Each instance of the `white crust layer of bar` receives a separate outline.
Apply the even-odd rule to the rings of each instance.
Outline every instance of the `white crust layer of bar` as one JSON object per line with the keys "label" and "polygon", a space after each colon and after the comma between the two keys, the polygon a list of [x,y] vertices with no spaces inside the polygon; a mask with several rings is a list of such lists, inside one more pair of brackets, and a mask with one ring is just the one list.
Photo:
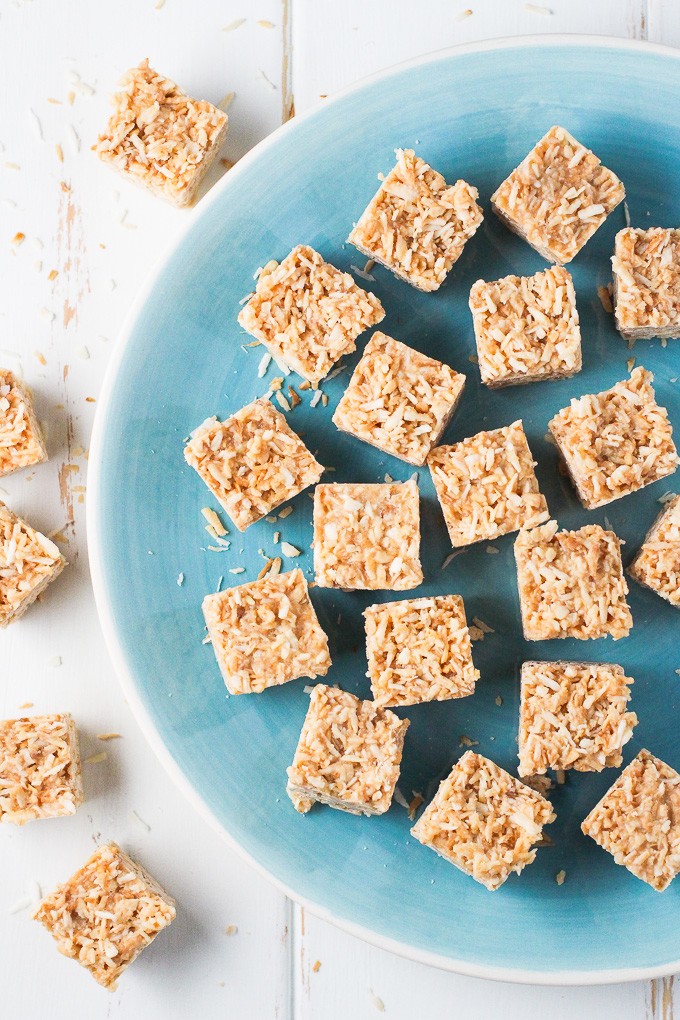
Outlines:
{"label": "white crust layer of bar", "polygon": [[549,516],[546,500],[539,490],[534,470],[534,462],[520,420],[509,426],[480,433],[454,445],[435,447],[427,460],[453,547],[465,546],[483,540],[491,540],[524,527],[531,527],[547,520]]}
{"label": "white crust layer of bar", "polygon": [[345,483],[317,485],[314,495],[314,564],[317,584],[322,587],[333,587],[346,589],[401,590],[414,588],[422,582],[422,571],[420,563],[420,522],[418,485],[414,479],[401,483],[379,484]]}
{"label": "white crust layer of bar", "polygon": [[370,606],[364,611],[369,679],[375,704],[382,706],[406,706],[424,702],[448,700],[472,695],[480,672],[474,668],[463,599],[458,594],[385,603]]}
{"label": "white crust layer of bar", "polygon": [[417,466],[422,466],[454,414],[465,385],[465,376],[437,361],[378,331],[371,337],[333,416],[333,422],[341,430],[385,452]]}
{"label": "white crust layer of bar", "polygon": [[0,721],[0,821],[21,825],[31,820],[73,815],[83,799],[80,757],[76,729],[72,717],[66,713]]}
{"label": "white crust layer of bar", "polygon": [[433,291],[439,288],[482,221],[483,213],[477,202],[478,190],[460,179],[450,187],[443,178],[411,150],[396,150],[397,163],[387,176],[347,239],[369,258],[383,265],[401,279],[423,291]]}
{"label": "white crust layer of bar", "polygon": [[473,320],[481,379],[489,388],[570,377],[580,371],[582,366],[580,325],[571,275],[563,267],[555,266],[529,277],[508,276],[496,281],[477,281],[471,289],[469,302]]}
{"label": "white crust layer of bar", "polygon": [[320,382],[340,358],[355,351],[358,334],[382,321],[386,312],[375,295],[359,287],[349,273],[344,273],[322,259],[321,255],[308,246],[298,245],[280,264],[272,260],[259,272],[255,293],[239,312],[238,321],[245,330],[262,342],[273,355],[313,384]]}
{"label": "white crust layer of bar", "polygon": [[623,772],[610,789],[581,824],[582,831],[593,839],[613,856],[616,863],[627,868],[631,873],[659,892],[664,891],[680,870],[680,774],[644,748]]}
{"label": "white crust layer of bar", "polygon": [[0,629],[17,620],[64,568],[66,561],[54,543],[12,513],[4,503],[0,502]]}
{"label": "white crust layer of bar", "polygon": [[680,608],[680,495],[676,495],[671,501],[667,503],[647,534],[642,545],[628,569],[628,573],[639,583],[651,589],[675,606]]}
{"label": "white crust layer of bar", "polygon": [[263,398],[246,406],[222,423],[214,417],[207,420],[193,432],[184,452],[186,462],[196,470],[240,531],[269,514],[277,507],[319,480],[324,470],[294,431],[290,429],[284,416]]}
{"label": "white crust layer of bar", "polygon": [[190,205],[206,172],[216,156],[226,135],[228,120],[227,115],[207,101],[192,100],[172,81],[150,68],[147,59],[126,73],[121,82],[121,90],[113,98],[114,111],[104,132],[93,147],[99,158],[131,179],[178,206]]}
{"label": "white crust layer of bar", "polygon": [[612,260],[616,325],[622,336],[631,340],[643,339],[655,337],[668,338],[680,336],[680,229],[668,229],[655,227],[646,230],[627,228],[618,232],[615,241],[615,251]]}
{"label": "white crust layer of bar", "polygon": [[120,974],[158,934],[174,920],[176,914],[174,901],[143,868],[136,863],[113,842],[99,847],[80,870],[39,904],[34,916],[54,938],[60,952],[85,967],[99,984],[113,991]]}
{"label": "white crust layer of bar", "polygon": [[605,768],[621,766],[622,760],[621,750],[631,737],[638,720],[636,714],[626,711],[633,680],[625,675],[621,665],[602,663],[554,661],[546,662],[529,661],[522,663],[519,736],[519,776],[543,775],[548,769],[598,772]]}
{"label": "white crust layer of bar", "polygon": [[33,408],[31,394],[12,372],[0,368],[0,477],[21,469],[47,461],[47,452],[39,423]]}
{"label": "white crust layer of bar", "polygon": [[203,602],[203,611],[214,652],[226,685],[231,694],[259,693],[269,687],[279,685],[303,676],[311,678],[325,675],[331,664],[327,637],[319,623],[308,593],[307,583],[301,570],[297,568],[288,572],[271,576],[206,596]]}
{"label": "white crust layer of bar", "polygon": [[583,505],[588,509],[600,507],[673,473],[680,462],[672,438],[672,429],[666,409],[657,404],[653,387],[653,375],[639,365],[632,372],[629,378],[600,393],[572,399],[570,406],[559,412],[548,424]]}
{"label": "white crust layer of bar", "polygon": [[401,719],[392,712],[334,687],[318,684],[311,691],[310,703],[292,765],[287,769],[288,781],[287,791],[297,810],[304,814],[316,801],[354,814],[377,815],[388,811],[399,775],[404,737],[410,721]]}
{"label": "white crust layer of bar", "polygon": [[583,640],[611,635],[615,639],[627,636],[632,627],[632,618],[626,599],[628,588],[624,578],[618,536],[595,525],[589,525],[575,531],[559,531],[556,521],[552,521],[533,529],[520,531],[514,546],[524,638],[532,641],[571,637]]}
{"label": "white crust layer of bar", "polygon": [[550,803],[539,794],[486,758],[469,750],[458,761],[447,778],[442,781],[434,798],[411,831],[414,837],[491,891],[498,889],[513,872],[518,874],[535,859],[535,845],[541,841],[543,826],[553,821],[555,816]]}

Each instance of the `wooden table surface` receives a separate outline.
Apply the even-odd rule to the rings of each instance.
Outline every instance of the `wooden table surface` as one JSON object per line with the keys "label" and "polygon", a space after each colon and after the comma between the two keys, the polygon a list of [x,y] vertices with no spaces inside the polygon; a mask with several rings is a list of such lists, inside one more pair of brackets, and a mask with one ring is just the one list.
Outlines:
{"label": "wooden table surface", "polygon": [[[29,701],[33,712],[72,711],[78,723],[85,758],[106,751],[106,759],[85,766],[86,803],[75,817],[0,831],[0,951],[2,982],[0,1015],[25,1020],[229,1017],[235,1020],[367,1020],[379,1016],[524,1020],[528,1017],[673,1020],[673,980],[588,988],[535,988],[481,981],[425,968],[371,947],[302,911],[241,860],[182,798],[150,751],[122,695],[104,647],[89,580],[85,524],[88,444],[97,398],[116,335],[142,280],[180,230],[186,216],[118,179],[96,161],[88,149],[108,115],[108,96],[121,73],[144,56],[196,96],[218,101],[234,91],[225,156],[234,161],[296,111],[301,113],[348,83],[394,63],[446,46],[506,35],[565,32],[605,34],[680,45],[679,0],[471,0],[471,11],[454,0],[124,0],[105,5],[95,0],[0,2],[0,366],[19,369],[35,391],[40,416],[47,424],[50,462],[1,481],[0,497],[46,533],[63,532],[69,568],[47,596],[21,623],[0,634],[0,717],[13,717]],[[116,839],[152,871],[179,901],[178,919],[125,975],[115,993],[103,992],[82,969],[60,957],[47,935],[28,918],[30,901],[70,875],[102,839]],[[113,730],[122,738],[102,744],[96,734]],[[11,243],[17,231],[27,236],[19,248]]]}

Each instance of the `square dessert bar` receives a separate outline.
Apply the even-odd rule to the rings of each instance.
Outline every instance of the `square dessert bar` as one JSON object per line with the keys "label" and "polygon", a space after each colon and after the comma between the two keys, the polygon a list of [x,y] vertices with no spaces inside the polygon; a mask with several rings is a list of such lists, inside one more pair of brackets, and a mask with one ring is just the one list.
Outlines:
{"label": "square dessert bar", "polygon": [[589,525],[575,531],[558,531],[557,523],[552,521],[533,529],[520,531],[514,546],[524,638],[532,641],[571,637],[579,639],[599,638],[609,635],[616,639],[627,636],[632,626],[632,618],[626,599],[628,588],[624,578],[618,536],[595,525]]}
{"label": "square dessert bar", "polygon": [[596,156],[561,127],[553,126],[490,198],[493,210],[507,227],[525,240],[548,261],[562,265],[572,260],[625,196],[624,186],[614,173],[604,167]]}
{"label": "square dessert bar", "polygon": [[410,150],[396,150],[397,163],[387,176],[347,239],[369,258],[383,265],[399,278],[422,291],[434,291],[440,287],[468,241],[474,234],[483,220],[482,208],[477,204],[478,190],[461,179],[449,187],[443,177]]}
{"label": "square dessert bar", "polygon": [[338,428],[383,451],[417,466],[424,465],[429,452],[435,446],[454,413],[463,391],[466,376],[378,331],[371,337],[333,416],[333,422]]}
{"label": "square dessert bar", "polygon": [[414,479],[406,482],[386,484],[336,483],[317,485],[314,494],[314,564],[317,584],[322,587],[333,587],[347,589],[377,589],[402,590],[417,587],[423,578],[420,560],[420,523],[418,486]]}
{"label": "square dessert bar", "polygon": [[491,891],[498,889],[513,872],[519,873],[536,858],[535,845],[542,840],[542,827],[556,818],[548,800],[481,755],[468,751],[458,761],[447,778],[441,783],[433,800],[410,831],[414,837]]}
{"label": "square dessert bar", "polygon": [[113,98],[114,111],[104,132],[93,147],[99,158],[133,180],[178,206],[190,205],[206,172],[216,156],[226,135],[228,119],[226,114],[208,102],[191,99],[172,81],[150,68],[147,59],[123,76],[120,91]]}
{"label": "square dessert bar", "polygon": [[4,503],[0,502],[0,629],[17,620],[64,568],[66,561],[54,543],[12,513]]}
{"label": "square dessert bar", "polygon": [[478,434],[454,445],[436,447],[428,457],[428,463],[453,547],[465,546],[483,540],[491,540],[524,527],[530,527],[547,520],[549,515],[545,498],[540,492],[534,470],[534,462],[520,420],[512,425]]}
{"label": "square dessert bar", "polygon": [[625,867],[634,875],[661,893],[680,872],[680,774],[644,748],[622,773],[610,789],[582,823],[581,830],[612,855],[616,863]]}
{"label": "square dessert bar", "polygon": [[272,260],[259,272],[255,293],[239,312],[238,321],[245,330],[264,344],[274,357],[280,360],[313,384],[319,383],[339,359],[355,350],[357,336],[384,319],[385,311],[376,296],[357,285],[350,274],[341,271],[323,260],[311,247],[299,245],[279,264]]}
{"label": "square dessert bar", "polygon": [[334,687],[318,684],[312,689],[309,706],[292,765],[287,770],[288,777],[287,792],[299,812],[306,813],[316,801],[353,814],[380,815],[389,809],[399,775],[404,738],[409,723],[390,711]]}
{"label": "square dessert bar", "polygon": [[559,661],[543,662],[530,661],[522,664],[519,736],[519,776],[543,775],[548,769],[599,772],[605,768],[621,766],[622,761],[621,750],[631,737],[638,720],[635,714],[626,711],[632,679],[625,676],[623,668],[616,664]]}
{"label": "square dessert bar", "polygon": [[569,377],[580,371],[582,366],[580,325],[571,275],[563,267],[555,266],[529,277],[508,276],[493,282],[477,281],[471,289],[469,303],[473,318],[481,379],[489,388]]}
{"label": "square dessert bar", "polygon": [[676,495],[671,501],[667,503],[647,534],[641,547],[628,569],[628,573],[639,583],[651,589],[675,606],[680,608],[680,495]]}
{"label": "square dessert bar", "polygon": [[581,501],[587,509],[599,508],[673,473],[680,462],[672,438],[672,429],[666,409],[657,404],[652,386],[653,374],[637,366],[629,378],[600,393],[572,399],[570,406],[559,412],[548,424]]}
{"label": "square dessert bar", "polygon": [[159,932],[173,921],[176,914],[174,901],[143,868],[136,863],[113,842],[99,847],[80,870],[39,904],[34,916],[54,938],[61,953],[85,967],[99,984],[113,991],[121,974],[153,940]]}
{"label": "square dessert bar", "polygon": [[14,471],[47,461],[47,453],[39,424],[33,408],[30,394],[13,373],[0,368],[0,476],[6,475]]}
{"label": "square dessert bar", "polygon": [[623,337],[632,340],[656,337],[667,338],[680,336],[680,229],[657,228],[644,229],[627,228],[618,232],[615,241],[615,252],[612,260],[614,288],[615,317],[617,328]]}
{"label": "square dessert bar", "polygon": [[244,531],[252,524],[269,514],[282,503],[318,481],[324,470],[297,435],[291,430],[282,414],[263,398],[246,406],[221,423],[216,417],[208,419],[192,433],[184,452],[185,459],[199,474],[239,530]]}
{"label": "square dessert bar", "polygon": [[70,714],[55,714],[0,721],[0,821],[23,825],[26,821],[74,814],[83,799],[81,768],[77,735],[74,722]]}
{"label": "square dessert bar", "polygon": [[479,674],[472,662],[471,642],[466,620],[463,598],[457,594],[385,603],[370,606],[364,611],[369,678],[375,704],[382,706],[405,706],[432,701],[440,701],[464,697],[473,694]]}
{"label": "square dessert bar", "polygon": [[203,611],[214,652],[226,685],[231,694],[259,693],[269,687],[279,685],[302,676],[313,678],[326,674],[331,664],[327,638],[319,623],[308,593],[307,583],[301,570],[297,568],[289,572],[271,576],[206,596],[203,602]]}

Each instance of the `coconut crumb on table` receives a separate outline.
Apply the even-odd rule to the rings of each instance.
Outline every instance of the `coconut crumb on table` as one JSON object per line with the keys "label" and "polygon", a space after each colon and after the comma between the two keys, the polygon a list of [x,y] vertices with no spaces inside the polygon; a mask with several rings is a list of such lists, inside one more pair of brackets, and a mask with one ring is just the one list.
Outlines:
{"label": "coconut crumb on table", "polygon": [[0,368],[0,477],[21,469],[47,461],[47,453],[39,422],[34,410],[31,396],[28,390],[12,372]]}
{"label": "coconut crumb on table", "polygon": [[226,135],[228,120],[227,115],[209,102],[191,99],[172,81],[150,68],[148,60],[143,60],[139,66],[128,71],[121,83],[121,90],[113,97],[114,111],[105,132],[99,136],[93,148],[100,158],[128,177],[178,206],[188,206],[193,202],[202,179],[218,152]]}
{"label": "coconut crumb on table", "polygon": [[492,209],[506,226],[525,240],[548,261],[560,265],[570,262],[626,195],[624,186],[614,173],[603,166],[596,156],[561,127],[553,126],[491,197]]}
{"label": "coconut crumb on table", "polygon": [[664,501],[664,508],[652,525],[634,559],[628,568],[629,575],[640,584],[654,591],[673,605],[680,608],[680,495],[665,494],[671,498]]}
{"label": "coconut crumb on table", "polygon": [[80,756],[76,729],[71,714],[65,713],[0,721],[0,821],[21,825],[30,820],[72,815],[83,801],[83,793]]}
{"label": "coconut crumb on table", "polygon": [[411,150],[397,149],[397,163],[387,176],[348,237],[348,241],[369,258],[384,266],[402,280],[423,291],[433,291],[439,288],[462,253],[466,243],[475,233],[483,219],[482,208],[477,204],[478,190],[461,179],[449,187],[444,178]]}
{"label": "coconut crumb on table", "polygon": [[657,404],[653,387],[653,375],[640,366],[633,370],[629,378],[600,393],[575,398],[548,423],[581,501],[587,509],[598,508],[637,490],[674,472],[680,462],[672,438],[672,429],[666,409]]}
{"label": "coconut crumb on table", "polygon": [[472,751],[467,751],[454,766],[450,774],[440,785],[434,798],[411,831],[413,836],[491,891],[500,887],[513,872],[519,873],[534,860],[536,853],[535,845],[541,841],[543,826],[554,820],[555,815],[549,802],[488,759]]}
{"label": "coconut crumb on table", "polygon": [[385,452],[417,466],[424,465],[428,454],[437,443],[456,410],[465,384],[465,376],[377,330],[370,339],[332,418],[333,423],[341,430]]}
{"label": "coconut crumb on table", "polygon": [[645,230],[628,228],[617,232],[612,260],[616,325],[623,338],[635,340],[657,337],[664,339],[680,336],[680,230],[656,227]]}
{"label": "coconut crumb on table", "polygon": [[310,696],[310,703],[292,764],[289,768],[287,791],[297,810],[304,813],[316,802],[354,814],[375,815],[384,813],[390,806],[399,775],[404,737],[410,722],[370,701],[363,701],[337,688],[319,684],[314,687]]}
{"label": "coconut crumb on table", "polygon": [[12,513],[6,505],[0,501],[0,629],[17,620],[64,568],[66,561],[54,543]]}

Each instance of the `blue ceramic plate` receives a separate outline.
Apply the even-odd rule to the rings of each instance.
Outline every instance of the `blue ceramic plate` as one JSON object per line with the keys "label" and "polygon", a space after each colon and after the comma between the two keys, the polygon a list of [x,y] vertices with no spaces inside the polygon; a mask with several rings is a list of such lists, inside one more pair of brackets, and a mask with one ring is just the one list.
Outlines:
{"label": "blue ceramic plate", "polygon": [[[311,580],[311,499],[303,492],[283,526],[259,522],[241,536],[232,527],[228,553],[210,552],[200,508],[215,504],[198,476],[182,461],[183,438],[208,415],[226,416],[268,389],[256,373],[263,348],[243,349],[250,338],[236,325],[240,299],[252,289],[255,269],[304,241],[345,271],[366,261],[343,240],[376,188],[376,174],[392,167],[394,147],[413,147],[450,180],[462,177],[478,186],[486,219],[439,293],[422,295],[377,266],[372,287],[387,309],[383,330],[468,374],[462,403],[444,438],[448,443],[522,417],[550,509],[563,528],[608,521],[624,541],[628,561],[659,510],[658,498],[680,479],[662,481],[601,511],[585,512],[557,468],[555,449],[545,441],[547,421],[573,396],[602,390],[626,376],[629,357],[653,371],[658,399],[680,431],[680,342],[641,341],[630,353],[597,298],[597,286],[609,282],[613,236],[625,223],[620,206],[572,264],[583,335],[583,372],[571,380],[490,391],[480,385],[467,298],[475,279],[538,272],[546,263],[489,212],[489,195],[552,123],[564,124],[625,181],[632,225],[677,226],[680,219],[679,55],[656,47],[597,39],[543,37],[467,47],[432,56],[369,81],[277,132],[233,169],[190,218],[187,230],[139,301],[119,343],[99,413],[93,453],[89,527],[99,611],[128,696],[155,748],[192,799],[242,851],[292,896],[355,933],[414,958],[476,975],[537,982],[585,982],[637,978],[680,969],[680,880],[661,896],[633,877],[580,832],[580,822],[618,774],[573,774],[554,794],[553,847],[540,850],[535,864],[492,895],[411,838],[406,810],[395,804],[383,818],[358,818],[320,807],[301,818],[285,796],[286,777],[308,702],[303,679],[257,696],[227,697],[210,645],[203,645],[202,597],[219,586],[255,578],[263,563],[260,553],[274,554],[273,530],[304,551],[298,562]],[[430,797],[461,752],[461,734],[479,742],[478,751],[515,770],[520,664],[527,657],[618,661],[635,680],[633,706],[641,720],[625,753],[628,762],[643,745],[679,769],[680,613],[651,592],[630,584],[634,631],[626,640],[529,644],[522,639],[512,548],[514,536],[471,548],[441,569],[451,548],[427,470],[421,470],[424,584],[415,594],[462,593],[469,617],[479,616],[495,630],[473,649],[481,680],[474,698],[410,708],[400,790]],[[330,420],[359,352],[344,373],[323,386],[329,405],[309,408],[309,392],[288,419],[339,482],[406,479],[413,469],[338,432]],[[333,665],[327,681],[367,697],[361,611],[376,595],[315,589],[311,596],[330,641]],[[568,878],[560,888],[554,877],[563,868]]]}

